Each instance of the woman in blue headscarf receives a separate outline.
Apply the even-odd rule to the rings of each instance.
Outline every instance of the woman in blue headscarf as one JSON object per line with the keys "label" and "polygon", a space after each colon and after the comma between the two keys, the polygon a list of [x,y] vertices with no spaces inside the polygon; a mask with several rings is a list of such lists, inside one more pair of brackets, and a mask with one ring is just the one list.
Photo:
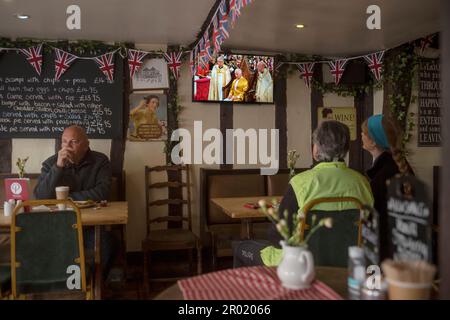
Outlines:
{"label": "woman in blue headscarf", "polygon": [[380,215],[380,247],[381,249],[380,256],[381,262],[386,256],[387,238],[383,236],[387,235],[387,188],[386,181],[398,174],[413,174],[411,167],[401,153],[397,145],[401,139],[402,135],[396,128],[392,120],[382,115],[375,115],[368,118],[362,125],[362,147],[372,155],[373,159],[373,165],[366,173],[369,179],[374,199],[374,207]]}

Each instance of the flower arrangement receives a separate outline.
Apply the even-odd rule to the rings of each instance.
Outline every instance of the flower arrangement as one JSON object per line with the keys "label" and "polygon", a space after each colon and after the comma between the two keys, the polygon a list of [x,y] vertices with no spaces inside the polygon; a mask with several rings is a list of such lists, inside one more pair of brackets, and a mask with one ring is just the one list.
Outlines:
{"label": "flower arrangement", "polygon": [[18,158],[16,162],[16,166],[18,167],[18,172],[19,178],[23,178],[25,173],[25,167],[27,160],[28,162],[29,157],[23,158],[25,159]]}
{"label": "flower arrangement", "polygon": [[258,203],[262,212],[275,224],[277,230],[283,238],[287,245],[292,246],[303,246],[307,247],[307,244],[312,235],[321,227],[332,228],[333,224],[332,218],[323,218],[317,221],[316,215],[312,215],[312,221],[310,230],[305,239],[303,234],[302,227],[305,222],[305,214],[300,209],[292,218],[292,229],[289,228],[288,223],[288,214],[286,209],[281,216],[278,211],[278,205],[276,200],[272,200],[272,206],[268,207],[267,203],[261,199]]}
{"label": "flower arrangement", "polygon": [[288,158],[288,167],[290,171],[289,174],[289,179],[291,179],[294,175],[295,177],[295,167],[296,163],[300,156],[297,152],[296,150],[289,150],[287,158]]}

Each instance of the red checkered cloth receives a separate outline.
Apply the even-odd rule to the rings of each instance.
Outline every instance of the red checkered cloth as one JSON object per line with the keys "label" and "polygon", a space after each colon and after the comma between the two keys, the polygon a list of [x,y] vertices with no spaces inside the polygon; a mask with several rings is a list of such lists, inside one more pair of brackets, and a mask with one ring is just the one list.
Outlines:
{"label": "red checkered cloth", "polygon": [[279,279],[276,272],[276,268],[261,266],[255,267],[245,267],[220,271],[206,274],[178,281],[178,285],[182,291],[184,299],[189,300],[343,300],[340,296],[330,288],[319,280],[315,280],[309,289],[295,290],[284,288]]}

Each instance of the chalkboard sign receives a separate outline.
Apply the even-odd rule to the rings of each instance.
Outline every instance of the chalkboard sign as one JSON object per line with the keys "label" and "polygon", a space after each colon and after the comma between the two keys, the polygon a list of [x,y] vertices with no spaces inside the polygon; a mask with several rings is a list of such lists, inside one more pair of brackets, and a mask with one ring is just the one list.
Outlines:
{"label": "chalkboard sign", "polygon": [[432,216],[428,199],[426,193],[425,184],[411,176],[391,178],[388,188],[387,206],[388,214],[389,246],[389,256],[395,260],[424,260],[430,262],[432,261],[431,252],[432,244],[431,240],[432,226]]}
{"label": "chalkboard sign", "polygon": [[418,115],[418,147],[433,146],[441,146],[441,104],[440,93],[441,89],[440,74],[440,65],[438,59],[424,59],[420,62],[419,73]]}
{"label": "chalkboard sign", "polygon": [[65,127],[74,124],[84,127],[89,137],[110,139],[122,137],[123,73],[122,60],[116,53],[114,81],[108,81],[93,60],[75,60],[71,66],[58,81],[54,80],[55,69],[54,54],[44,54],[44,61],[41,77],[37,74],[33,68],[21,54],[11,52],[2,55],[0,59],[0,138],[55,138],[60,137]]}
{"label": "chalkboard sign", "polygon": [[373,208],[364,205],[363,211],[362,224],[361,230],[362,242],[364,253],[366,260],[366,265],[380,265],[380,228],[379,215],[377,211]]}

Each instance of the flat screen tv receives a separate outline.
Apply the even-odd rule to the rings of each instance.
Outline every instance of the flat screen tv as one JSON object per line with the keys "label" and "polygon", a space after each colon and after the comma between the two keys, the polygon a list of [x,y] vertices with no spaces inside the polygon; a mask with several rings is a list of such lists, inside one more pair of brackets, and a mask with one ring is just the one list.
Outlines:
{"label": "flat screen tv", "polygon": [[273,104],[274,70],[274,57],[270,56],[239,54],[222,54],[217,57],[212,59],[207,63],[197,65],[193,79],[193,93],[192,97],[194,102],[221,102],[244,103],[269,104]]}

